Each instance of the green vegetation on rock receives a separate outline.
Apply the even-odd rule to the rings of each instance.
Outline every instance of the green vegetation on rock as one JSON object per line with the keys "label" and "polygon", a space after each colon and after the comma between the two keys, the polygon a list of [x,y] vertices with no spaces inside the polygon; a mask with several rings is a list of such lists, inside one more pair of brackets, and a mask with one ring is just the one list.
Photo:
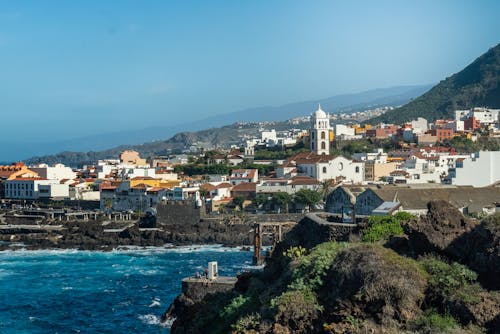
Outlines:
{"label": "green vegetation on rock", "polygon": [[399,212],[392,216],[369,216],[368,227],[364,230],[362,240],[366,242],[371,242],[384,241],[389,239],[390,237],[402,235],[404,232],[401,223],[410,220],[416,217],[406,212]]}

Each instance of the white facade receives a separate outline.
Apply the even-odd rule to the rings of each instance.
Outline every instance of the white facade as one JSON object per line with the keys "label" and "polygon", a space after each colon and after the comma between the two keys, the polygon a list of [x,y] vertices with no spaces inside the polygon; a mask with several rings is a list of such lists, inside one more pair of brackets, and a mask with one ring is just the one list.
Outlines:
{"label": "white facade", "polygon": [[76,173],[69,167],[62,164],[56,164],[53,166],[49,166],[46,164],[40,164],[35,166],[30,167],[30,169],[38,174],[42,178],[52,180],[73,179],[76,177]]}
{"label": "white facade", "polygon": [[277,134],[275,130],[273,129],[269,131],[262,131],[261,134],[261,141],[262,143],[266,143],[270,141],[274,143],[278,142],[277,141]]}
{"label": "white facade", "polygon": [[475,108],[474,107],[473,114],[474,118],[480,123],[486,125],[491,124],[495,124],[499,121],[498,120],[500,109]]}
{"label": "white facade", "polygon": [[35,200],[39,198],[39,189],[40,185],[49,185],[54,183],[56,181],[39,178],[19,178],[11,180],[5,180],[5,197],[11,199]]}
{"label": "white facade", "polygon": [[341,124],[336,124],[335,127],[335,136],[337,137],[346,136],[350,137],[355,135],[355,129],[349,126],[348,126]]}
{"label": "white facade", "polygon": [[322,110],[320,105],[318,105],[318,110],[313,114],[311,119],[310,140],[310,147],[311,151],[319,155],[329,155],[329,133],[331,129],[328,114]]}
{"label": "white facade", "polygon": [[383,148],[378,148],[380,149],[376,149],[374,152],[364,153],[355,153],[352,155],[353,159],[361,161],[372,161],[375,163],[387,163],[388,154],[384,152]]}
{"label": "white facade", "polygon": [[419,117],[415,120],[411,121],[411,125],[415,134],[419,134],[424,133],[428,130],[428,122],[425,118]]}
{"label": "white facade", "polygon": [[364,162],[356,162],[340,156],[325,162],[309,163],[297,165],[300,172],[313,178],[321,182],[332,179],[344,178],[345,182],[358,183],[362,183],[364,180]]}
{"label": "white facade", "polygon": [[59,198],[57,199],[69,198],[69,186],[66,184],[56,184],[52,183],[54,184],[40,185],[39,186],[39,198]]}
{"label": "white facade", "polygon": [[459,168],[456,168],[456,173],[454,178],[452,178],[452,184],[457,185],[470,185],[476,187],[481,187],[488,186],[500,181],[500,151],[481,151],[476,153],[472,159],[467,159],[463,161],[463,167]]}

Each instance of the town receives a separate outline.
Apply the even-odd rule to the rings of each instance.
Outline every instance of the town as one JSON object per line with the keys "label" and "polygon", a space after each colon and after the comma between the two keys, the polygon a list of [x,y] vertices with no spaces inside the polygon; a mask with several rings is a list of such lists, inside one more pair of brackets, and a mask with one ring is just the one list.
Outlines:
{"label": "town", "polygon": [[[125,150],[115,159],[100,160],[91,165],[74,168],[60,164],[50,165],[45,164],[25,165],[22,161],[0,167],[0,202],[4,209],[52,207],[74,210],[97,210],[103,214],[123,213],[155,216],[158,203],[173,201],[190,201],[210,214],[245,212],[256,214],[292,212],[325,211],[342,216],[344,221],[352,221],[353,215],[393,214],[401,210],[416,214],[426,212],[426,203],[432,199],[443,199],[458,207],[465,214],[480,216],[492,214],[500,210],[500,168],[499,142],[500,138],[500,109],[477,107],[466,110],[455,110],[455,119],[438,119],[431,123],[422,117],[403,124],[370,124],[366,117],[381,116],[387,108],[355,113],[348,115],[330,115],[319,106],[310,116],[290,121],[290,129],[281,131],[263,129],[258,137],[239,137],[241,144],[225,149],[186,148],[185,153],[143,158],[136,151]],[[309,129],[298,129],[293,126],[305,121]]]}

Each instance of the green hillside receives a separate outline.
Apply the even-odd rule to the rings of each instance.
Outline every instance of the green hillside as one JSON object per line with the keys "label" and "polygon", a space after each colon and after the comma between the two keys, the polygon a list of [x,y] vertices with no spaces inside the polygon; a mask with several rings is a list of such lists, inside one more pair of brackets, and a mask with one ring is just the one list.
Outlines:
{"label": "green hillside", "polygon": [[414,119],[418,117],[423,117],[429,120],[433,120],[441,118],[450,118],[454,116],[453,111],[457,109],[467,109],[472,107],[483,106],[494,108],[500,108],[500,43],[479,57],[471,64],[461,71],[442,81],[424,94],[403,106],[371,120],[370,123],[386,122],[387,123],[400,123]]}

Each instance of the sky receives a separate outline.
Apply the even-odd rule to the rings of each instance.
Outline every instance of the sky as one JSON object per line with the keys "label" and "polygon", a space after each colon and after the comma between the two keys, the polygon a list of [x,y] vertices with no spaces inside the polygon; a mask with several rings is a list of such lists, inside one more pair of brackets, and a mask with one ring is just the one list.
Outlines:
{"label": "sky", "polygon": [[113,0],[61,1],[0,1],[0,143],[14,139],[48,141],[162,125],[173,125],[252,107],[283,104],[384,87],[435,83],[460,70],[500,41],[500,0],[387,1],[302,1],[284,0],[226,1],[117,1]]}

